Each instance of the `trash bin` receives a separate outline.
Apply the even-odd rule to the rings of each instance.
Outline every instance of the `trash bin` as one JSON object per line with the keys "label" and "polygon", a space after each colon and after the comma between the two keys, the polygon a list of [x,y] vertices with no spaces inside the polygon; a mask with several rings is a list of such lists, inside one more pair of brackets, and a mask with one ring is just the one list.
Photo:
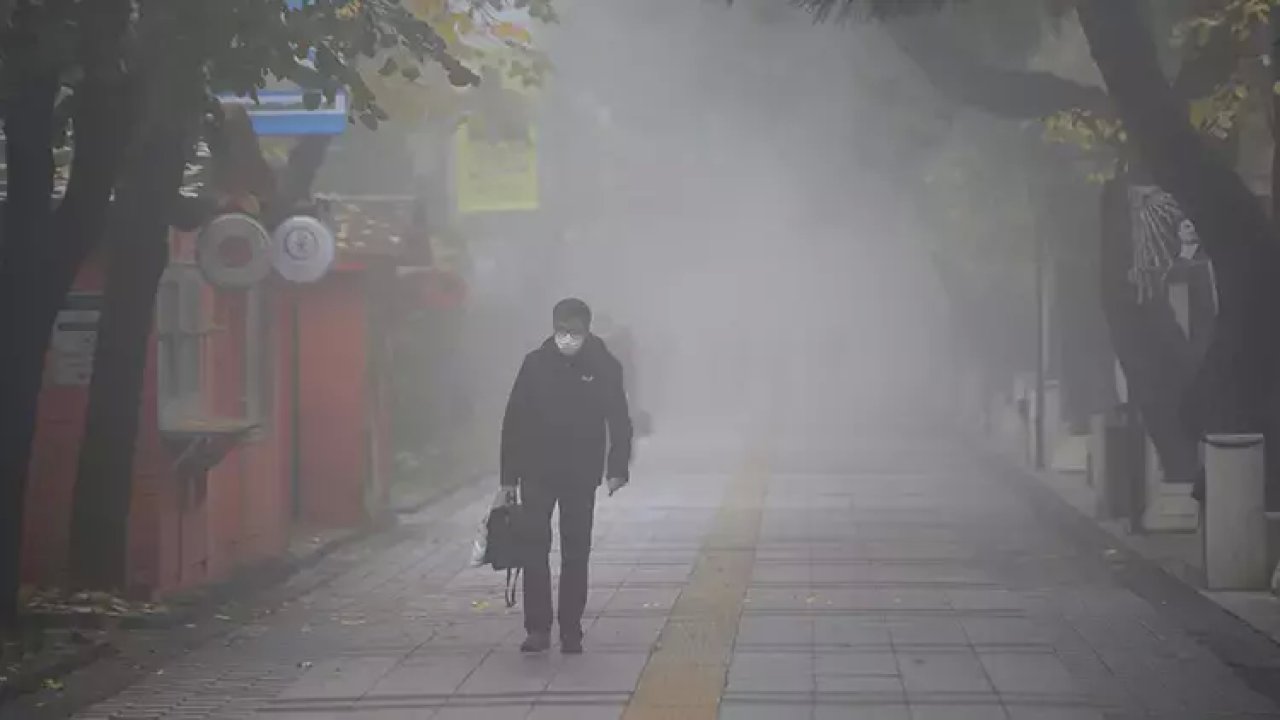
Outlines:
{"label": "trash bin", "polygon": [[1101,519],[1128,519],[1134,529],[1140,528],[1145,499],[1146,449],[1146,436],[1139,412],[1132,404],[1120,404],[1105,414],[1102,443],[1104,448],[1099,477],[1101,486],[1096,489],[1099,496],[1098,513]]}

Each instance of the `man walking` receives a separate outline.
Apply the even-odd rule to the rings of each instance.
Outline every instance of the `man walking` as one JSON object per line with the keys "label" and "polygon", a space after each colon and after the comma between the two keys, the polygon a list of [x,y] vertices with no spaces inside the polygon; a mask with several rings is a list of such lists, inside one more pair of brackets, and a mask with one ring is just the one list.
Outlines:
{"label": "man walking", "polygon": [[502,428],[501,451],[501,481],[509,502],[514,502],[519,487],[530,534],[528,554],[524,569],[524,590],[526,639],[520,649],[530,654],[549,650],[553,615],[549,562],[552,512],[558,504],[560,511],[561,566],[558,618],[562,652],[570,654],[582,653],[582,620],[587,597],[588,567],[596,490],[606,476],[610,496],[628,483],[632,444],[632,428],[625,394],[622,368],[603,342],[590,333],[591,310],[582,300],[565,299],[553,309],[554,334],[524,359],[510,396]]}

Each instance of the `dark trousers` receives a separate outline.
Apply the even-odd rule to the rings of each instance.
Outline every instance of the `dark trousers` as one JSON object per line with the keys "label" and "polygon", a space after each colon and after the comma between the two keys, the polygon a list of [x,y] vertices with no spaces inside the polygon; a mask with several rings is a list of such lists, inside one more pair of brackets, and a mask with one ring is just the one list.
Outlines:
{"label": "dark trousers", "polygon": [[566,479],[554,481],[526,481],[522,488],[522,501],[529,528],[529,555],[524,568],[524,599],[525,627],[528,632],[551,632],[553,614],[549,557],[552,538],[551,520],[554,509],[558,504],[560,511],[561,571],[559,591],[559,626],[562,639],[580,639],[582,635],[581,622],[587,599],[588,585],[588,564],[592,538],[596,483]]}

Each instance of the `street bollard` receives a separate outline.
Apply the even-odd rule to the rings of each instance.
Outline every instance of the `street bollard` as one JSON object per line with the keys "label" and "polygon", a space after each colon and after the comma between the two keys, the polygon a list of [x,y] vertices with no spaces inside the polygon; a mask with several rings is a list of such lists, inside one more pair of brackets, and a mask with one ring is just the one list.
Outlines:
{"label": "street bollard", "polygon": [[1265,506],[1264,444],[1262,434],[1225,434],[1208,436],[1205,440],[1206,480],[1204,515],[1204,562],[1208,589],[1248,591],[1268,589],[1272,569],[1268,565],[1268,536]]}
{"label": "street bollard", "polygon": [[1094,492],[1097,504],[1096,513],[1101,517],[1103,510],[1103,493],[1105,486],[1107,413],[1096,413],[1090,416],[1089,425],[1089,438],[1087,483]]}

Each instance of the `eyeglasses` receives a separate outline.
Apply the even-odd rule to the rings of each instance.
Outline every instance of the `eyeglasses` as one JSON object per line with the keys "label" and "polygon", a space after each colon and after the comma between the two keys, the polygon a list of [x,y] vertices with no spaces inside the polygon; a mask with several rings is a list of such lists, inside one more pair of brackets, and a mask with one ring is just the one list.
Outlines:
{"label": "eyeglasses", "polygon": [[566,324],[556,323],[554,327],[556,334],[566,334],[575,339],[586,337],[587,332],[580,327],[575,325],[571,326]]}

